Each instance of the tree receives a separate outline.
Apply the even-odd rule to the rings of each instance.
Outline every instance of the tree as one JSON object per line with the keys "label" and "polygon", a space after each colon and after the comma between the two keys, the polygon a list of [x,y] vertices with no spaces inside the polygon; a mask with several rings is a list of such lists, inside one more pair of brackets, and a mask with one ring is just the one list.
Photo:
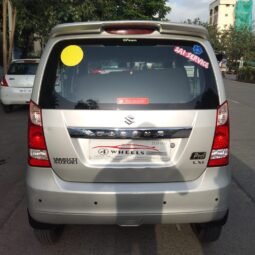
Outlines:
{"label": "tree", "polygon": [[209,39],[215,51],[220,53],[224,53],[227,57],[231,66],[234,62],[235,63],[242,58],[246,61],[255,60],[255,37],[250,30],[249,27],[244,27],[241,29],[232,26],[226,30],[220,31],[216,25],[210,25],[207,23],[202,22],[198,17],[193,20],[188,19],[184,23],[196,25],[201,25],[205,27],[208,31],[209,35]]}
{"label": "tree", "polygon": [[212,25],[206,24],[205,27],[208,31],[209,37],[209,41],[211,42],[212,46],[216,52],[222,52],[223,50],[222,44],[221,41],[221,33],[218,28],[217,25]]}
{"label": "tree", "polygon": [[255,38],[254,36],[248,27],[244,27],[242,30],[234,27],[230,27],[229,29],[222,32],[221,39],[222,48],[223,48],[229,60],[230,65],[237,63],[237,61],[241,59],[242,57],[245,62],[254,60],[255,58]]}
{"label": "tree", "polygon": [[140,20],[145,19],[160,20],[164,19],[168,12],[172,9],[166,5],[167,0],[96,0],[92,1],[76,0],[43,0],[45,1],[38,0],[13,0],[13,2],[16,7],[18,12],[17,19],[17,32],[16,37],[19,47],[23,48],[23,55],[27,55],[29,50],[28,45],[37,38],[41,41],[42,45],[44,44],[51,29],[57,24],[62,23],[101,20],[117,20],[136,19]]}
{"label": "tree", "polygon": [[199,17],[196,18],[195,17],[192,21],[192,19],[188,19],[184,21],[185,24],[198,25],[203,26],[207,26],[207,23],[202,21],[201,21]]}

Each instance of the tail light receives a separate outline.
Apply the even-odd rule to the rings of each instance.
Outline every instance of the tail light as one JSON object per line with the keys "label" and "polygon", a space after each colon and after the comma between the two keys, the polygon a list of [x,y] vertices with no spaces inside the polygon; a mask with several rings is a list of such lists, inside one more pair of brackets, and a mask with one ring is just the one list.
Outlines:
{"label": "tail light", "polygon": [[4,76],[1,81],[1,86],[8,87],[8,84],[6,79],[5,78]]}
{"label": "tail light", "polygon": [[211,154],[208,163],[208,167],[214,167],[228,165],[229,161],[229,117],[228,104],[229,103],[225,102],[218,108],[217,113],[216,125],[214,137]]}
{"label": "tail light", "polygon": [[43,129],[42,118],[41,110],[36,104],[31,101],[29,107],[29,114],[28,135],[28,146],[29,156],[28,161],[29,165],[33,166],[44,167],[50,167],[51,165],[48,155]]}
{"label": "tail light", "polygon": [[155,30],[155,28],[134,28],[116,27],[112,27],[110,28],[106,28],[105,30],[107,33],[119,35],[134,35],[149,34],[153,33]]}

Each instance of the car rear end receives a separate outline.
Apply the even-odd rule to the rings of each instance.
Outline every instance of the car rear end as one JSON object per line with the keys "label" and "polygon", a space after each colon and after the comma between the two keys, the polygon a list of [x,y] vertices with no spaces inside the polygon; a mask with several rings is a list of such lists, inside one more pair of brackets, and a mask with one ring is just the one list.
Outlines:
{"label": "car rear end", "polygon": [[0,90],[1,88],[1,100],[2,104],[7,105],[19,105],[28,104],[30,100],[32,92],[33,83],[34,81],[35,75],[39,61],[38,59],[21,59],[17,60],[14,60],[11,64],[6,75],[2,78],[1,85]]}
{"label": "car rear end", "polygon": [[156,22],[98,22],[62,25],[55,28],[45,49],[36,79],[30,106],[29,135],[29,164],[27,173],[28,205],[29,216],[33,227],[37,226],[35,222],[42,224],[117,224],[123,226],[137,226],[143,224],[172,223],[204,223],[225,221],[228,209],[228,191],[230,183],[230,171],[228,167],[229,153],[229,124],[228,107],[224,92],[223,83],[214,53],[207,39],[207,34],[204,28]]}

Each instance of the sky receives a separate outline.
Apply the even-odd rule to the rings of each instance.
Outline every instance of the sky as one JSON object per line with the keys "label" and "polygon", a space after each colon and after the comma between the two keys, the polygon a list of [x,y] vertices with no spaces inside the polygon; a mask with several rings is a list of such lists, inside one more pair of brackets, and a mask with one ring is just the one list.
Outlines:
{"label": "sky", "polygon": [[168,14],[168,19],[169,19],[174,22],[182,22],[188,19],[192,19],[192,20],[197,17],[198,17],[203,21],[208,21],[209,11],[209,4],[213,1],[211,0],[168,0],[169,4],[172,9],[169,15]]}
{"label": "sky", "polygon": [[[194,20],[193,19],[199,16],[200,20],[208,22],[209,12],[209,4],[214,1],[212,0],[168,0],[169,4],[172,9],[170,13],[167,17],[170,21],[175,22],[182,22],[188,19]],[[255,2],[254,0],[253,6],[254,11],[253,13],[255,14]],[[255,15],[254,16],[255,19]]]}

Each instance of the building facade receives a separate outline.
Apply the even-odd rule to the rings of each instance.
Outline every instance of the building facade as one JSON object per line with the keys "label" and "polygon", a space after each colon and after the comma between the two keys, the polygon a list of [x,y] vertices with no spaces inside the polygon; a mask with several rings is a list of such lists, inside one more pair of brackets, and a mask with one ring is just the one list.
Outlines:
{"label": "building facade", "polygon": [[219,29],[219,30],[223,30],[227,29],[231,26],[235,26],[235,9],[237,1],[238,0],[216,0],[210,4],[210,11],[209,24],[212,25],[217,25]]}
{"label": "building facade", "polygon": [[235,26],[236,28],[241,29],[244,27],[247,27],[255,33],[255,18],[253,21],[253,17],[255,17],[255,6],[253,6],[253,0],[214,0],[210,5],[210,10],[209,25],[217,25],[220,31],[227,29],[231,26]]}

